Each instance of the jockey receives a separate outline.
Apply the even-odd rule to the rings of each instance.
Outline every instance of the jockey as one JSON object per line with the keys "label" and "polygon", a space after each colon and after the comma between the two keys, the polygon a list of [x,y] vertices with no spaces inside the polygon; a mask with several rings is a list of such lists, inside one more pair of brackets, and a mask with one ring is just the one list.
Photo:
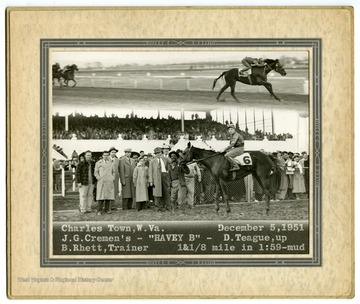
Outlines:
{"label": "jockey", "polygon": [[67,65],[63,68],[62,73],[66,73],[70,70],[70,66],[68,65]]}
{"label": "jockey", "polygon": [[242,60],[242,64],[246,67],[239,71],[239,74],[242,74],[247,71],[252,67],[250,66],[262,66],[266,65],[266,64],[262,58],[258,58],[246,57]]}
{"label": "jockey", "polygon": [[242,136],[238,133],[235,130],[235,126],[231,123],[228,127],[228,131],[230,135],[230,144],[221,152],[226,152],[225,156],[232,166],[229,171],[233,171],[241,169],[240,168],[239,166],[233,158],[237,156],[239,156],[244,153],[244,140]]}

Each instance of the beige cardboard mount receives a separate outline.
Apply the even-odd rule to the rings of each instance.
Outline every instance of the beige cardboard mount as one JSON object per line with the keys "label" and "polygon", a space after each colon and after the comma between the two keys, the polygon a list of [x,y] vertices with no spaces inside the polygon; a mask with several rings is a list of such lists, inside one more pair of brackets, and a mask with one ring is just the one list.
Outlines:
{"label": "beige cardboard mount", "polygon": [[[354,294],[354,214],[353,97],[353,50],[354,44],[353,11],[352,7],[232,7],[114,8],[65,8],[19,8],[7,9],[7,192],[7,293],[10,298],[179,298],[260,298],[285,297],[308,298],[351,298]],[[40,191],[40,39],[60,39],[165,39],[192,38],[206,39],[273,38],[312,38],[321,39],[322,45],[322,204],[321,220],[322,242],[322,265],[318,267],[247,267],[165,268],[157,267],[142,268],[102,267],[86,268],[78,267],[72,268],[40,267],[40,213],[39,209]],[[65,283],[61,282],[46,282],[46,278],[71,277],[111,278],[111,284],[105,281]]]}

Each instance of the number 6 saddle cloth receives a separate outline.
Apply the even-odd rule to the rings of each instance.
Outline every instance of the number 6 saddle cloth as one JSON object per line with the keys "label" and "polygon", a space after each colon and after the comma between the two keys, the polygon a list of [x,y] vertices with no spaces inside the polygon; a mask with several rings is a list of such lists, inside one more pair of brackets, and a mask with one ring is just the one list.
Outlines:
{"label": "number 6 saddle cloth", "polygon": [[252,164],[252,159],[249,153],[246,152],[241,155],[234,158],[237,163],[241,166],[251,166]]}

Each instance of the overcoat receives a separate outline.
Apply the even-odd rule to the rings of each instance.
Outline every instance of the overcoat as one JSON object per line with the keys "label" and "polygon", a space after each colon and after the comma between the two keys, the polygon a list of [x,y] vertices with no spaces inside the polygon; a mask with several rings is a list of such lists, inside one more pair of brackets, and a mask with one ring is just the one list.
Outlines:
{"label": "overcoat", "polygon": [[293,193],[304,193],[306,192],[304,180],[302,168],[300,162],[295,168],[293,186]]}
{"label": "overcoat", "polygon": [[115,175],[114,184],[115,200],[119,195],[119,182],[120,178],[119,171],[119,162],[120,162],[118,158],[116,156],[113,161],[110,157],[110,160],[113,162]]}
{"label": "overcoat", "polygon": [[284,199],[286,195],[288,188],[288,179],[285,170],[286,166],[285,161],[281,156],[279,159],[278,157],[278,167],[280,176],[279,193],[279,199]]}
{"label": "overcoat", "polygon": [[96,200],[113,200],[115,199],[114,188],[114,176],[115,176],[113,163],[110,161],[105,162],[104,160],[101,160],[96,163],[95,167],[94,174],[97,180]]}
{"label": "overcoat", "polygon": [[120,175],[120,181],[122,185],[122,198],[133,198],[135,194],[135,191],[133,183],[133,173],[136,165],[134,160],[130,158],[124,156],[120,159],[119,163]]}
{"label": "overcoat", "polygon": [[[153,195],[156,197],[162,197],[162,192],[161,171],[159,167],[159,161],[157,157],[156,157],[150,162],[149,167],[149,183],[153,183],[154,186],[153,191]],[[168,158],[164,157],[160,157],[164,163],[166,171],[168,171],[169,165],[170,162]],[[167,173],[167,178],[169,178]],[[170,182],[167,183],[170,185]]]}
{"label": "overcoat", "polygon": [[148,201],[148,169],[144,164],[143,166],[139,166],[135,167],[133,175],[133,182],[135,186],[136,198],[136,202],[141,202]]}

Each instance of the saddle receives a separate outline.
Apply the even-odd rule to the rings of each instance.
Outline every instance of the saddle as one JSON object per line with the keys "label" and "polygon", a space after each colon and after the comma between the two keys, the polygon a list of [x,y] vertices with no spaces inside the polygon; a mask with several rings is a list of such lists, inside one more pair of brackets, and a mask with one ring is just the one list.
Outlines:
{"label": "saddle", "polygon": [[[246,152],[241,155],[234,158],[235,162],[241,167],[246,167],[249,171],[251,167],[253,163],[252,164],[252,159],[249,153],[247,152]],[[232,171],[232,180],[235,180],[236,178],[236,173],[238,170],[234,171]]]}
{"label": "saddle", "polygon": [[239,71],[239,77],[250,77],[251,73],[251,69],[247,70],[248,71],[241,72],[240,68]]}
{"label": "saddle", "polygon": [[242,72],[239,70],[239,77],[247,77],[249,81],[249,82],[252,86],[251,70],[250,68],[248,71]]}

